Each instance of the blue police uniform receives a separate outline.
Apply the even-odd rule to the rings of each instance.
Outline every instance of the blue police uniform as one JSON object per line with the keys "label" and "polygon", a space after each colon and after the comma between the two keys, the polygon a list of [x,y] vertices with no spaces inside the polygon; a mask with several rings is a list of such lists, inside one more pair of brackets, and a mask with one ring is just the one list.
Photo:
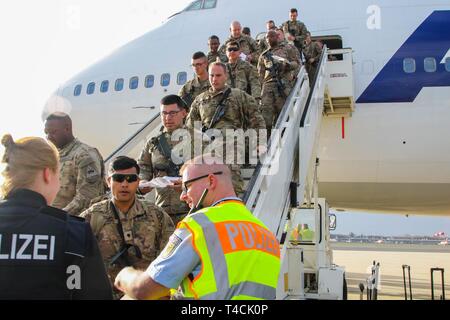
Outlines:
{"label": "blue police uniform", "polygon": [[25,189],[20,189],[10,193],[0,204],[0,299],[112,299],[112,291],[97,243],[88,224],[79,218],[69,216],[65,211],[46,206],[46,201],[42,195],[33,191]]}
{"label": "blue police uniform", "polygon": [[[199,256],[192,246],[192,234],[186,229],[176,229],[170,238],[168,243],[162,253],[150,265],[146,272],[153,280],[167,288],[177,289],[184,278],[188,277],[194,278],[201,272],[201,262]],[[218,201],[211,205],[211,208],[222,202],[230,200],[234,200],[243,201],[236,197],[228,197]]]}

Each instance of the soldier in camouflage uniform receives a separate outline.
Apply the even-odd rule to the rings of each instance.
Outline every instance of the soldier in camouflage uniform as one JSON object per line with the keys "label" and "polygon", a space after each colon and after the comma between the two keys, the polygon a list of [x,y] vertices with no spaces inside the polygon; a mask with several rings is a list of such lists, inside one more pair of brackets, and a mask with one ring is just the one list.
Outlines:
{"label": "soldier in camouflage uniform", "polygon": [[241,51],[238,43],[234,41],[227,43],[227,56],[229,61],[226,65],[227,69],[227,85],[232,88],[240,89],[246,92],[251,95],[256,99],[258,103],[261,98],[261,85],[256,68],[249,63],[240,59],[240,55]]}
{"label": "soldier in camouflage uniform", "polygon": [[[221,130],[223,136],[226,137],[226,129],[231,129],[235,130],[240,129],[265,129],[265,123],[255,99],[240,89],[232,89],[227,86],[226,66],[222,63],[216,62],[211,65],[209,71],[211,84],[212,88],[206,92],[198,96],[193,103],[189,114],[187,118],[186,125],[190,128],[195,128],[195,122],[200,122],[205,129],[216,129]],[[235,162],[230,166],[233,173],[233,184],[237,193],[242,194],[243,190],[243,183],[240,174],[240,165]],[[219,104],[223,103],[226,108],[225,112],[220,119],[210,127],[212,119]],[[241,144],[236,152],[242,157],[244,150]],[[225,141],[225,144],[231,144],[231,148],[236,148],[233,141]],[[217,154],[225,159],[224,154]],[[213,140],[212,144],[216,143]]]}
{"label": "soldier in camouflage uniform", "polygon": [[195,77],[191,80],[186,83],[180,90],[178,95],[184,100],[189,108],[194,100],[199,94],[204,92],[208,90],[210,86],[208,79],[208,61],[206,55],[202,52],[197,52],[193,54],[191,62],[193,68],[195,72]]}
{"label": "soldier in camouflage uniform", "polygon": [[219,61],[224,63],[228,62],[228,59],[226,55],[218,51],[218,50],[220,46],[220,41],[218,37],[219,36],[213,35],[208,39],[208,46],[210,50],[207,55],[208,63],[209,64],[218,61],[217,59],[219,57]]}
{"label": "soldier in camouflage uniform", "polygon": [[[179,129],[184,129],[184,121],[187,115],[186,106],[178,95],[170,95],[163,98],[161,102],[161,118],[164,128],[162,134],[147,141],[138,159],[138,163],[141,169],[140,178],[143,182],[152,180],[157,177],[171,176],[174,177],[179,177],[179,169],[183,163],[172,158],[172,149],[178,149],[179,150],[183,148],[185,143],[193,144],[191,141],[172,141],[172,135]],[[175,225],[185,217],[189,210],[188,206],[185,202],[180,200],[181,190],[181,180],[165,188],[156,188],[156,199],[155,204],[164,209],[171,217]],[[141,193],[145,194],[152,190],[149,188],[141,188]],[[187,155],[183,155],[184,159],[179,160],[189,160],[192,155],[192,148],[191,153]],[[163,148],[167,145],[167,150]]]}
{"label": "soldier in camouflage uniform", "polygon": [[231,23],[230,30],[231,35],[221,47],[219,51],[225,54],[226,50],[227,44],[232,41],[238,42],[242,53],[246,55],[246,61],[256,66],[258,61],[259,53],[259,49],[256,41],[252,38],[243,34],[242,33],[242,28],[239,22],[235,21]]}
{"label": "soldier in camouflage uniform", "polygon": [[[173,222],[167,214],[159,207],[146,200],[137,198],[136,193],[139,183],[139,167],[134,159],[126,157],[118,157],[111,164],[109,172],[108,183],[112,191],[111,199],[105,200],[95,204],[81,214],[90,224],[98,242],[101,253],[113,287],[115,277],[121,269],[127,266],[132,266],[138,269],[145,270],[164,248],[174,230]],[[120,294],[116,291],[115,298],[119,298]]]}
{"label": "soldier in camouflage uniform", "polygon": [[298,70],[299,66],[299,62],[298,57],[292,56],[286,48],[278,44],[278,36],[276,31],[272,30],[267,33],[266,38],[270,48],[263,53],[260,57],[258,65],[258,72],[263,83],[262,87],[261,102],[261,111],[265,119],[268,132],[275,124],[279,114],[293,86],[293,71]]}
{"label": "soldier in camouflage uniform", "polygon": [[91,200],[104,194],[105,190],[104,175],[104,165],[102,157],[98,150],[87,145],[81,142],[73,136],[71,119],[68,115],[61,113],[54,113],[47,118],[45,124],[45,132],[48,140],[55,144],[58,149],[60,157],[60,182],[61,186],[52,206],[62,209],[73,215],[77,216],[88,207]]}
{"label": "soldier in camouflage uniform", "polygon": [[294,8],[290,10],[290,20],[283,23],[282,28],[284,32],[287,36],[287,40],[293,41],[295,45],[301,54],[303,45],[306,38],[306,34],[308,31],[304,23],[297,20],[298,14],[298,10]]}
{"label": "soldier in camouflage uniform", "polygon": [[[259,49],[260,54],[261,53],[268,49],[269,47],[265,37],[257,41]],[[266,32],[270,31],[271,30],[276,30],[277,28],[274,21],[272,20],[270,20],[266,22]]]}
{"label": "soldier in camouflage uniform", "polygon": [[297,76],[302,66],[303,65],[301,60],[300,53],[296,47],[290,43],[285,39],[284,31],[281,29],[276,28],[276,33],[277,31],[279,45],[286,48],[288,55],[288,60],[291,61],[296,61],[298,65],[298,66],[291,71],[291,72],[290,80],[293,86],[296,81],[297,77]]}
{"label": "soldier in camouflage uniform", "polygon": [[303,51],[305,58],[305,67],[308,73],[310,85],[314,84],[313,83],[314,77],[316,73],[318,63],[320,59],[322,52],[322,47],[317,41],[312,41],[310,32],[308,32],[306,37],[305,44]]}

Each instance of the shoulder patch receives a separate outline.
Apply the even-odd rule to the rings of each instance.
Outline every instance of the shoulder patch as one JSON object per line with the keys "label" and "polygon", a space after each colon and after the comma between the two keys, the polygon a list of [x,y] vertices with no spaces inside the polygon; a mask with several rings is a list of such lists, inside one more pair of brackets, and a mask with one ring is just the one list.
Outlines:
{"label": "shoulder patch", "polygon": [[90,164],[87,168],[86,173],[87,178],[90,178],[96,176],[97,174],[95,167],[91,165]]}
{"label": "shoulder patch", "polygon": [[91,164],[86,167],[86,181],[90,183],[96,182],[97,180],[100,176],[100,174],[94,165],[95,164]]}
{"label": "shoulder patch", "polygon": [[173,253],[178,246],[182,243],[182,239],[176,235],[174,234],[172,234],[166,246],[161,254],[161,258],[163,259],[167,259],[172,256]]}

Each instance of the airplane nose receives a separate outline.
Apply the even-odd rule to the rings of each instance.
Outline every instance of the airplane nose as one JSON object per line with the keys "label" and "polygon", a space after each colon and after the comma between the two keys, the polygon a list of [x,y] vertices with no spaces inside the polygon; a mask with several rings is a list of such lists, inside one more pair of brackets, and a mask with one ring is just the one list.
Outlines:
{"label": "airplane nose", "polygon": [[48,116],[53,113],[58,112],[62,112],[66,114],[71,115],[70,114],[72,110],[72,105],[70,101],[66,98],[65,97],[66,92],[62,92],[61,88],[60,88],[54,92],[49,98],[46,103],[42,111],[42,115],[41,116],[43,121],[45,121]]}

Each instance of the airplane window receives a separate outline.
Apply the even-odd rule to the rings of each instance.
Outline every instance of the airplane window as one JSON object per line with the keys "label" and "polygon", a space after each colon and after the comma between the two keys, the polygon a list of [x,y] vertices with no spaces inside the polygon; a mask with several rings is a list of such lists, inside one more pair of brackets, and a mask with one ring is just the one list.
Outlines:
{"label": "airplane window", "polygon": [[117,79],[115,83],[115,91],[122,91],[124,86],[124,79],[120,78],[122,79]]}
{"label": "airplane window", "polygon": [[74,96],[80,96],[82,89],[82,85],[80,84],[76,86],[74,90]]}
{"label": "airplane window", "polygon": [[405,58],[403,61],[403,68],[405,73],[414,73],[416,70],[416,66],[415,59],[411,58]]}
{"label": "airplane window", "polygon": [[445,67],[446,71],[450,72],[450,57],[447,57],[445,61]]}
{"label": "airplane window", "polygon": [[87,89],[87,93],[88,95],[92,95],[95,91],[95,82],[91,82],[90,84],[89,82]]}
{"label": "airplane window", "polygon": [[217,0],[205,0],[203,6],[204,9],[211,9],[216,7]]}
{"label": "airplane window", "polygon": [[177,76],[177,84],[180,85],[184,85],[187,81],[187,73],[185,72],[179,72]]}
{"label": "airplane window", "polygon": [[436,61],[436,59],[432,57],[428,57],[424,59],[424,67],[425,71],[430,73],[431,72],[436,72],[437,68]]}
{"label": "airplane window", "polygon": [[106,80],[102,82],[101,85],[100,90],[102,93],[106,93],[108,91],[109,87],[109,82],[110,81]]}
{"label": "airplane window", "polygon": [[148,88],[152,88],[154,85],[154,76],[152,75],[148,75],[145,79],[145,87]]}
{"label": "airplane window", "polygon": [[169,86],[170,82],[170,74],[166,73],[164,74],[162,74],[161,79],[161,86],[166,87],[164,86]]}
{"label": "airplane window", "polygon": [[134,90],[138,88],[139,82],[139,78],[137,77],[132,77],[130,80],[129,84],[129,88],[132,90]]}
{"label": "airplane window", "polygon": [[198,0],[193,2],[184,10],[186,11],[199,10],[201,9],[203,0]]}

